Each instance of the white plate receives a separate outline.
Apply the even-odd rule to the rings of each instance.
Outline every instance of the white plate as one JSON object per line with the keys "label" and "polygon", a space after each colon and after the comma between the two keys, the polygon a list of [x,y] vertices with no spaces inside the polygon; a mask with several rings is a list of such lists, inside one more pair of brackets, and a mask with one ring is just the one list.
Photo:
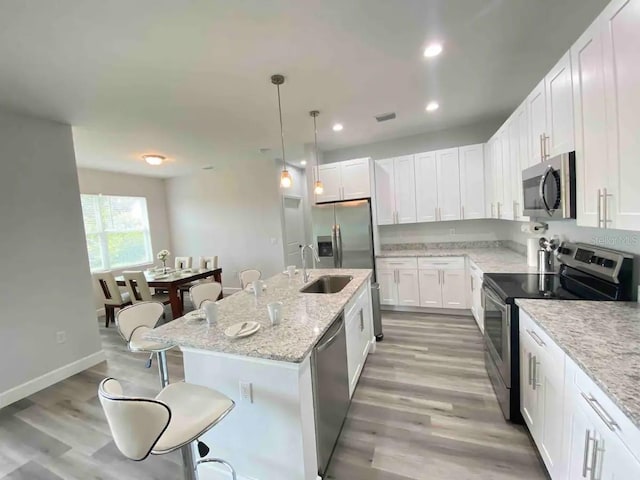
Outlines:
{"label": "white plate", "polygon": [[184,315],[185,318],[191,320],[202,320],[206,319],[206,315],[204,311],[205,310],[194,310]]}
{"label": "white plate", "polygon": [[[288,271],[286,270],[285,269],[282,273],[286,275],[288,275]],[[296,269],[294,274],[298,275],[297,274],[300,272]]]}
{"label": "white plate", "polygon": [[[245,289],[245,291],[252,293],[254,292],[254,289],[252,284],[249,284]],[[265,291],[266,289],[266,284],[263,284],[262,286],[262,290]]]}
{"label": "white plate", "polygon": [[233,338],[241,338],[249,336],[257,332],[260,328],[260,323],[253,321],[247,322],[240,322],[230,326],[224,332],[226,336]]}

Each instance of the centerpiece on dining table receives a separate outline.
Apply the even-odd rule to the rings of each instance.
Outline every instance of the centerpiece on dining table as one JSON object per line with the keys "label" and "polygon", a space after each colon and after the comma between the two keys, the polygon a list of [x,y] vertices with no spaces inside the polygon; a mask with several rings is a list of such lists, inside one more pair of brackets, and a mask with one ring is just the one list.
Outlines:
{"label": "centerpiece on dining table", "polygon": [[166,249],[163,249],[157,253],[157,259],[161,261],[163,266],[162,267],[162,273],[167,273],[168,269],[166,265],[167,258],[170,256],[170,252]]}

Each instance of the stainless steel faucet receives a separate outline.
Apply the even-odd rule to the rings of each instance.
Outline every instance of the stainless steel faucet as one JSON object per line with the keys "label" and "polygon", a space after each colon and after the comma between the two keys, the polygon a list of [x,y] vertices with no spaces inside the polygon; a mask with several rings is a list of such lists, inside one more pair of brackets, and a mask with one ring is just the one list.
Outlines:
{"label": "stainless steel faucet", "polygon": [[313,257],[312,256],[313,262],[313,268],[317,267],[316,266],[316,262],[320,262],[318,254],[311,243],[308,245],[300,246],[301,250],[301,256],[303,275],[303,282],[305,283],[309,281],[310,274],[306,268],[306,260],[305,251],[308,249],[312,251]]}

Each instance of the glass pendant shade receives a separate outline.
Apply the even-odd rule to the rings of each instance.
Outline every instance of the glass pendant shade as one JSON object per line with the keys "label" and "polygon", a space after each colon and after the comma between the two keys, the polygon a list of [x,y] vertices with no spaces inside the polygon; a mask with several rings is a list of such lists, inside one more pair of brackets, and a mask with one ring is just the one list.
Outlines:
{"label": "glass pendant shade", "polygon": [[285,168],[281,173],[280,182],[280,186],[283,188],[290,188],[292,185],[292,178],[290,172]]}
{"label": "glass pendant shade", "polygon": [[317,195],[322,195],[324,191],[323,183],[319,180],[315,182],[315,184],[314,193]]}

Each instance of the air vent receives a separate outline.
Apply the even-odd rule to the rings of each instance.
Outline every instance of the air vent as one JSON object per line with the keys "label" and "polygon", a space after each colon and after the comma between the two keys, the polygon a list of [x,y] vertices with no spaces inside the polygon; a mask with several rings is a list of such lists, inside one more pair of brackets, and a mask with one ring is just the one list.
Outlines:
{"label": "air vent", "polygon": [[378,122],[383,122],[395,119],[396,118],[396,114],[393,112],[389,113],[387,113],[379,115],[375,117]]}

